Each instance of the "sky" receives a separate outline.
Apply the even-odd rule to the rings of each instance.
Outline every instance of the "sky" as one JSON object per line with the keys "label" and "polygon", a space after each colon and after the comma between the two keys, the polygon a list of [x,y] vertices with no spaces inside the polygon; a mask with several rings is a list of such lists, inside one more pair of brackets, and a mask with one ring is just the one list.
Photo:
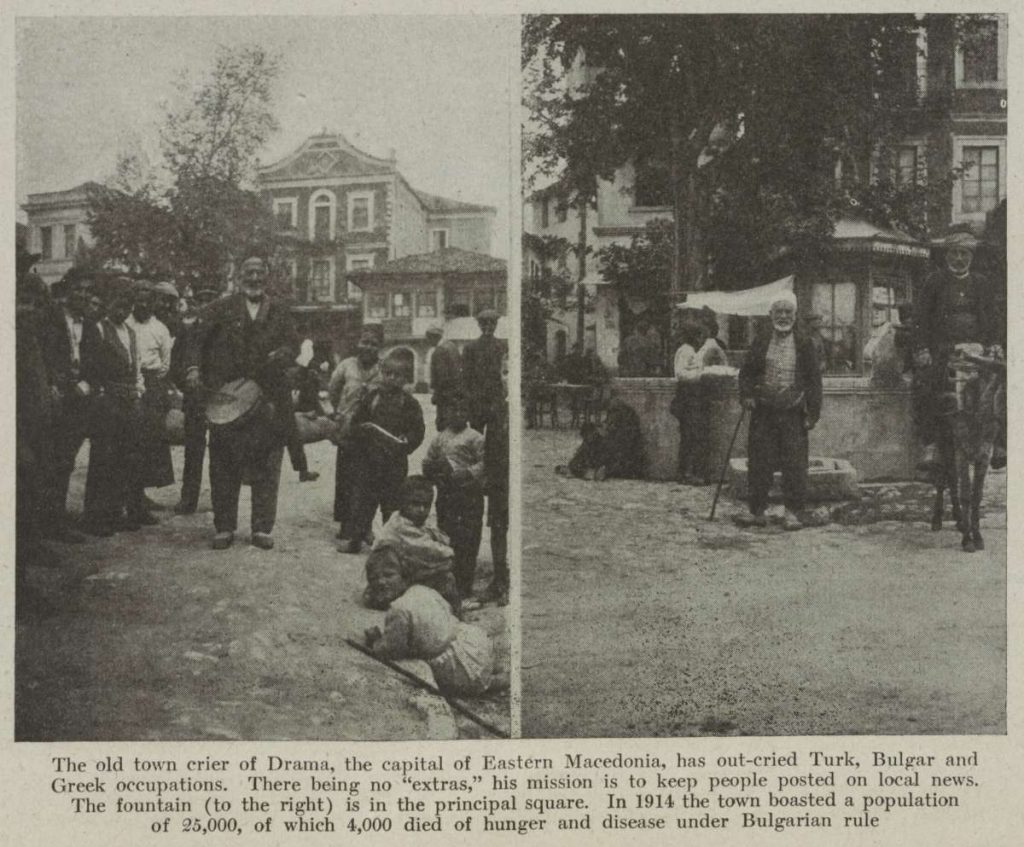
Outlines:
{"label": "sky", "polygon": [[256,43],[283,55],[284,69],[277,82],[274,111],[281,127],[259,155],[265,165],[287,155],[311,135],[324,129],[342,134],[357,147],[382,158],[394,147],[400,170],[412,185],[427,192],[498,208],[493,247],[496,256],[509,256],[510,64],[516,18],[508,16],[392,17],[193,17],[19,18],[17,25],[16,195],[19,207],[29,193],[67,189],[87,180],[103,181],[112,174],[119,151],[144,151],[154,163],[159,160],[158,133],[166,103],[175,100],[175,82],[183,72],[198,80],[210,70],[217,46]]}

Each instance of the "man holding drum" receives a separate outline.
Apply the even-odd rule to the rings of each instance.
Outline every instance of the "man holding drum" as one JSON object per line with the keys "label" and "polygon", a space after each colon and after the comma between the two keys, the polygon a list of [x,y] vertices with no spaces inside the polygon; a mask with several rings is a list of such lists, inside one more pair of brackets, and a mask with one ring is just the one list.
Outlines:
{"label": "man holding drum", "polygon": [[282,455],[292,417],[290,390],[285,371],[298,353],[290,312],[285,306],[270,299],[265,291],[269,271],[264,258],[252,256],[241,267],[241,291],[209,305],[186,349],[186,383],[191,390],[202,390],[206,395],[207,418],[210,426],[210,481],[216,533],[212,543],[213,549],[226,549],[232,544],[237,526],[238,498],[243,481],[252,486],[252,544],[261,549],[272,549]]}

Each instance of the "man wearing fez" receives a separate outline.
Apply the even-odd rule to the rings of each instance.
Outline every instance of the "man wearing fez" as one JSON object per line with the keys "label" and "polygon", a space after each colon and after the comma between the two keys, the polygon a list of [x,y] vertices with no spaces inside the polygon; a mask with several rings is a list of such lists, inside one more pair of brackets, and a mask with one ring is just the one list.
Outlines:
{"label": "man wearing fez", "polygon": [[241,291],[210,304],[190,335],[186,356],[186,387],[193,392],[203,388],[212,394],[236,379],[250,379],[259,386],[267,406],[261,407],[236,426],[219,427],[210,431],[210,477],[216,534],[211,547],[220,551],[231,546],[237,526],[238,501],[243,478],[252,486],[252,544],[261,549],[272,549],[282,453],[291,422],[292,410],[286,369],[298,353],[291,315],[285,306],[270,299],[265,290],[269,271],[265,259],[253,255],[241,265]]}
{"label": "man wearing fez", "polygon": [[442,431],[446,425],[446,415],[453,401],[463,396],[464,392],[463,369],[462,356],[456,344],[452,341],[442,341],[443,331],[438,327],[432,327],[426,331],[426,340],[434,348],[430,365],[430,385],[432,393],[432,401],[436,408],[435,424],[438,431]]}
{"label": "man wearing fez", "polygon": [[197,510],[207,443],[207,427],[202,392],[188,387],[186,363],[189,339],[202,319],[204,307],[218,299],[221,291],[213,288],[202,288],[196,292],[189,310],[183,317],[172,348],[172,379],[182,392],[182,409],[184,420],[184,460],[180,498],[174,509],[175,513],[181,515],[193,514]]}
{"label": "man wearing fez", "polygon": [[484,309],[476,316],[481,333],[480,337],[466,345],[463,356],[463,372],[470,427],[485,435],[486,428],[500,409],[506,395],[502,378],[504,349],[495,337],[499,314],[493,309]]}
{"label": "man wearing fez", "polygon": [[[935,444],[941,419],[940,399],[945,387],[946,373],[950,355],[958,344],[978,344],[985,348],[1005,348],[1005,292],[999,292],[987,278],[971,269],[979,242],[967,226],[957,226],[935,244],[942,252],[942,267],[931,274],[926,281],[919,303],[915,304],[915,364],[918,370],[915,380],[915,423],[918,437],[925,446],[925,453],[919,465],[922,470],[934,470],[937,464]],[[1005,464],[1005,432],[1001,432],[992,463],[997,469]]]}
{"label": "man wearing fez", "polygon": [[748,461],[749,515],[738,518],[737,522],[744,526],[767,526],[765,512],[775,470],[781,470],[785,510],[783,525],[786,530],[798,530],[803,526],[797,514],[804,508],[808,468],[808,433],[819,420],[822,397],[822,381],[816,348],[809,337],[796,331],[796,297],[791,291],[777,296],[770,309],[771,330],[755,339],[739,373],[739,389],[742,405],[751,412],[748,435]]}

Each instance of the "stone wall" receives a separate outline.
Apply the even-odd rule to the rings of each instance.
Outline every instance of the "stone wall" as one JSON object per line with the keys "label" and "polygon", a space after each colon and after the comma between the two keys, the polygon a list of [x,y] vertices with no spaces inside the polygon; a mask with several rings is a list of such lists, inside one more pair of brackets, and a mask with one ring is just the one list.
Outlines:
{"label": "stone wall", "polygon": [[[910,390],[905,388],[884,389],[872,388],[865,380],[826,380],[821,419],[810,437],[810,455],[848,460],[855,467],[860,481],[880,479],[907,479],[912,477],[919,449],[912,435]],[[676,477],[679,434],[678,423],[668,410],[675,392],[675,381],[667,378],[618,379],[612,381],[615,394],[637,411],[644,433],[647,456],[647,472],[650,479],[670,480]],[[718,477],[740,410],[738,394],[734,385],[711,405],[707,463]],[[737,436],[733,456],[746,456],[747,427],[745,421]]]}

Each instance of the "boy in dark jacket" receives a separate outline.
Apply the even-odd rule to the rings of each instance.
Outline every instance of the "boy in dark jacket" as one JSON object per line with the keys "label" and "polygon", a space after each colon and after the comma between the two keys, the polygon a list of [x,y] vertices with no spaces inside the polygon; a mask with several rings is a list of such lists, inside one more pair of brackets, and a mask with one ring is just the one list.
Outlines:
{"label": "boy in dark jacket", "polygon": [[381,364],[381,383],[369,390],[359,403],[351,418],[351,430],[354,440],[350,500],[352,535],[345,552],[360,553],[364,539],[369,533],[378,506],[384,521],[399,507],[401,485],[408,473],[408,456],[418,448],[424,438],[425,426],[422,411],[417,400],[404,390],[404,369],[401,361],[389,358]]}

